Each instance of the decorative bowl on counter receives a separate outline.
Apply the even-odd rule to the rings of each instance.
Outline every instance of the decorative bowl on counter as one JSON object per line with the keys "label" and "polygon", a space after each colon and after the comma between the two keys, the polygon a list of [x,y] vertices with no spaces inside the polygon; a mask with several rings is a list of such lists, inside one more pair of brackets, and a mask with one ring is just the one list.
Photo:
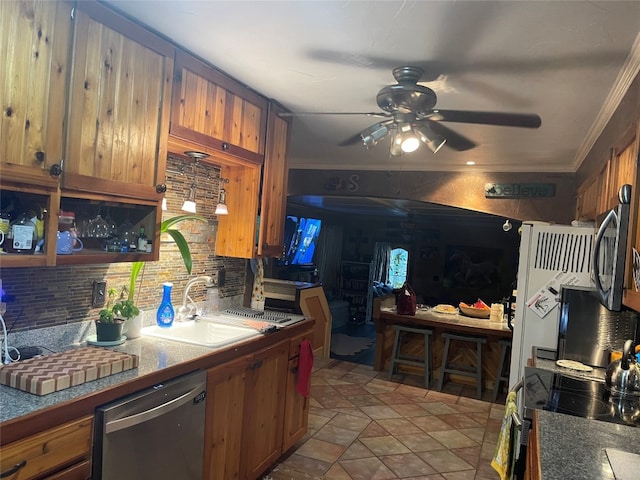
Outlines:
{"label": "decorative bowl on counter", "polygon": [[479,308],[474,307],[466,304],[460,301],[459,307],[460,311],[464,314],[471,317],[478,318],[490,318],[491,309],[487,307]]}

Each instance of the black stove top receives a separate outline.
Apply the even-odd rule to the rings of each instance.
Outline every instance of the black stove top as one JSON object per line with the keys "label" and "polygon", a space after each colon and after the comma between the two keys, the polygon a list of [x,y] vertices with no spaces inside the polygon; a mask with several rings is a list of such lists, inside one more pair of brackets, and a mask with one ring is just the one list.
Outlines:
{"label": "black stove top", "polygon": [[602,381],[574,377],[543,369],[526,367],[523,391],[525,416],[531,418],[533,409],[540,409],[602,421],[634,426],[640,426],[640,397],[634,396],[617,397],[611,395],[610,391]]}

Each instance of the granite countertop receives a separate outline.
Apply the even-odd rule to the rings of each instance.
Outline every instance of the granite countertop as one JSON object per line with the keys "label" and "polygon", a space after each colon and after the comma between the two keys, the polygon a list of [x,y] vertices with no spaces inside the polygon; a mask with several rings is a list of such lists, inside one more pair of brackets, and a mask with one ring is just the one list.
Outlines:
{"label": "granite countertop", "polygon": [[[107,348],[112,350],[137,355],[140,363],[136,368],[42,396],[29,393],[0,384],[0,425],[4,422],[57,405],[63,402],[76,399],[88,394],[124,383],[167,368],[202,357],[233,346],[229,345],[219,348],[212,348],[146,336],[141,336],[135,339],[128,339],[121,345]],[[42,347],[45,353],[59,352],[88,345],[85,339],[96,332],[94,322],[89,321],[34,330],[29,332],[20,332],[10,335],[10,344],[15,346],[30,345]],[[263,337],[259,336],[238,342],[238,345]],[[152,324],[153,318],[145,318],[144,325]]]}
{"label": "granite countertop", "polygon": [[[148,337],[140,337],[133,340],[128,340],[122,345],[108,348],[112,350],[139,355],[139,367],[46,395],[40,396],[25,392],[8,386],[0,385],[0,423],[70,400],[80,397],[88,393],[114,386],[123,382],[144,376],[155,371],[165,368],[205,355],[211,354],[215,349],[196,346],[169,340],[165,341]],[[85,346],[87,342],[80,342],[76,346]]]}
{"label": "granite countertop", "polygon": [[634,427],[621,425],[546,411],[538,410],[538,430],[540,450],[540,465],[543,479],[559,479],[602,480],[615,478],[604,448],[612,448],[635,454],[640,454],[640,429]]}
{"label": "granite countertop", "polygon": [[[611,448],[635,454],[640,454],[640,428],[579,417],[543,410],[537,410],[541,473],[544,480],[558,478],[588,480],[615,479],[605,451],[605,448]],[[538,357],[535,361],[535,367],[579,378],[604,382],[605,368],[594,368],[592,372],[581,372],[557,366],[554,360],[542,359]]]}

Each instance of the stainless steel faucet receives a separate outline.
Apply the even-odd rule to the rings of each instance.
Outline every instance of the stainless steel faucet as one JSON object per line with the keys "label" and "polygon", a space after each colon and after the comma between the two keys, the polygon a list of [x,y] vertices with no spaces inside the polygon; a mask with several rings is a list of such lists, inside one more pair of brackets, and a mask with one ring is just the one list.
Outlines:
{"label": "stainless steel faucet", "polygon": [[184,289],[182,304],[179,308],[176,317],[176,321],[185,321],[190,319],[194,319],[202,313],[201,309],[199,309],[193,300],[189,296],[189,291],[194,284],[200,282],[204,282],[206,288],[211,288],[216,286],[211,276],[198,276],[188,281]]}

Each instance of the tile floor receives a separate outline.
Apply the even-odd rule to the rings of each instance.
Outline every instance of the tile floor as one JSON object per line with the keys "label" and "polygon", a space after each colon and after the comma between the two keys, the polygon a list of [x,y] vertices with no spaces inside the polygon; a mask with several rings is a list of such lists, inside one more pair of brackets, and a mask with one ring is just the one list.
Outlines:
{"label": "tile floor", "polygon": [[[398,375],[390,382],[385,372],[375,372],[371,366],[330,359],[323,362],[317,362],[312,377],[311,399],[308,434],[263,478],[272,480],[323,479],[346,480],[378,480],[397,479],[430,480],[479,480],[500,479],[490,464],[496,444],[504,410],[503,404],[474,399],[475,388],[446,383],[443,393],[418,387],[421,377]],[[486,391],[486,397],[490,399],[491,391]]]}

